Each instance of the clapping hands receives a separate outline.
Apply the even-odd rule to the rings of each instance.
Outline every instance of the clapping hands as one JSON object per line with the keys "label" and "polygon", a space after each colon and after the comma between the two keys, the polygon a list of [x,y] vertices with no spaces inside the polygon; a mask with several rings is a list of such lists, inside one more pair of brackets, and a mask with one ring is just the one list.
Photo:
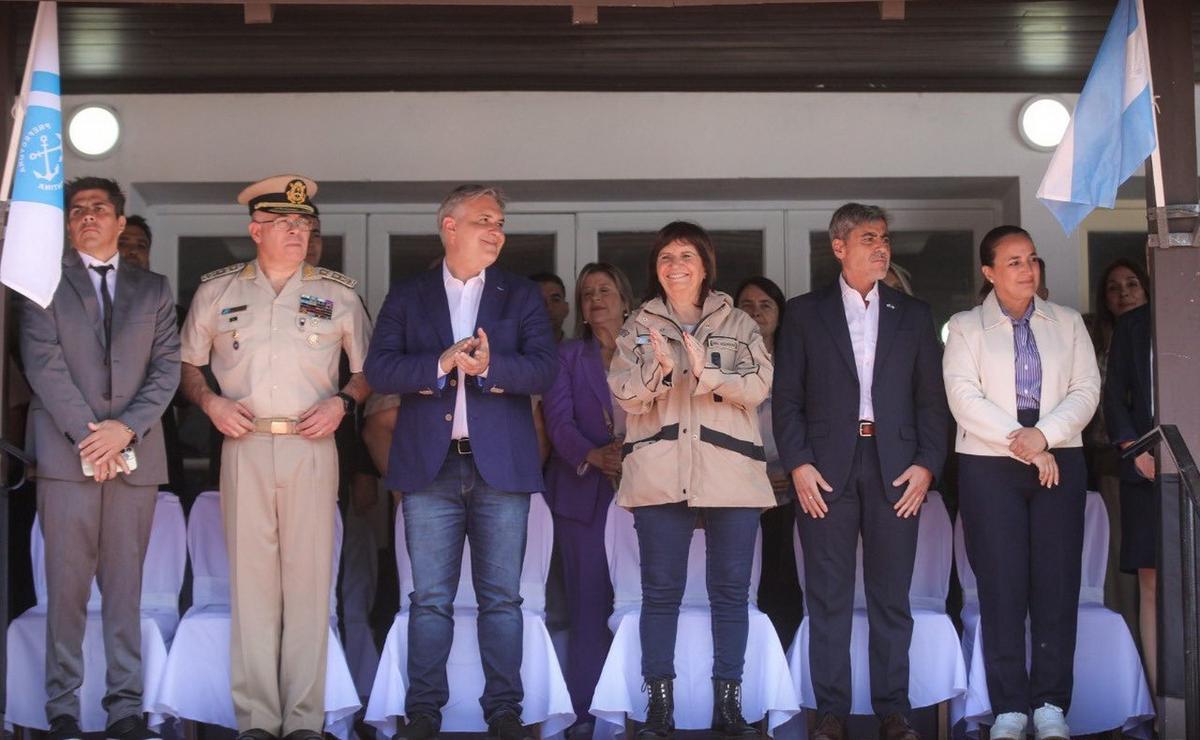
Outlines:
{"label": "clapping hands", "polygon": [[476,335],[459,341],[452,345],[443,352],[439,359],[439,365],[443,372],[449,373],[456,368],[460,368],[468,375],[480,376],[487,372],[490,362],[490,349],[486,332],[480,326],[477,330]]}

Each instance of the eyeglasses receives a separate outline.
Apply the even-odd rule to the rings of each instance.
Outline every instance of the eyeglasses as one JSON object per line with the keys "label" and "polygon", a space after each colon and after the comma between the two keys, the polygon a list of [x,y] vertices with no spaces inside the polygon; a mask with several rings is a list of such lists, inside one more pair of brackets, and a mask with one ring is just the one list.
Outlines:
{"label": "eyeglasses", "polygon": [[285,232],[294,230],[304,232],[310,232],[317,228],[316,223],[313,219],[305,217],[282,217],[268,221],[255,220],[256,223],[267,225],[271,225],[276,232]]}

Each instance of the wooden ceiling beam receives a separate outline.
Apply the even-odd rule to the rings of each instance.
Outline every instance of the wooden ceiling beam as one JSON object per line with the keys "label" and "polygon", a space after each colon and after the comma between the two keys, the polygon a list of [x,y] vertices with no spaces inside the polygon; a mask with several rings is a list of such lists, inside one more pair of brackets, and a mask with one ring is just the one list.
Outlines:
{"label": "wooden ceiling beam", "polygon": [[263,13],[270,14],[276,6],[410,6],[433,5],[499,6],[528,6],[532,7],[590,5],[609,7],[674,7],[780,4],[803,5],[823,5],[879,3],[884,18],[903,18],[906,0],[599,0],[582,4],[577,0],[204,0],[58,0],[59,4],[121,5],[243,5],[246,9],[247,22],[271,22],[249,19],[263,17]]}
{"label": "wooden ceiling beam", "polygon": [[880,4],[881,16],[882,20],[904,20],[905,16],[905,0],[881,0]]}
{"label": "wooden ceiling beam", "polygon": [[244,12],[246,24],[269,24],[273,22],[274,7],[272,2],[266,2],[251,0],[245,0]]}
{"label": "wooden ceiling beam", "polygon": [[596,4],[576,4],[572,5],[572,21],[573,25],[596,25],[598,22],[598,8]]}

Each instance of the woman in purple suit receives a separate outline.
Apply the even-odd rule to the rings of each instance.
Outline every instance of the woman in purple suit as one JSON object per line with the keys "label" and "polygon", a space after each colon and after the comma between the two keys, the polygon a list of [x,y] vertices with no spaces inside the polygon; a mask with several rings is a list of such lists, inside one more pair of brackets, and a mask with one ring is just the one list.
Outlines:
{"label": "woman in purple suit", "polygon": [[552,451],[546,472],[547,499],[554,518],[555,534],[562,557],[570,627],[565,674],[580,734],[590,729],[589,707],[612,638],[607,626],[613,599],[604,546],[605,519],[621,469],[621,450],[625,429],[625,412],[613,402],[605,377],[615,350],[616,336],[632,307],[632,290],[626,276],[617,268],[607,263],[590,263],[583,268],[576,283],[576,339],[562,343],[559,348],[561,370],[551,390],[544,396],[544,414]]}

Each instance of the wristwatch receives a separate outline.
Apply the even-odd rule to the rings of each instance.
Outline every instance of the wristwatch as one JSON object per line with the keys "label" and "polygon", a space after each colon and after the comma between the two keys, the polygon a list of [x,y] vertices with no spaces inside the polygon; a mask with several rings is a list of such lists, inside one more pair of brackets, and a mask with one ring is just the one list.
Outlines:
{"label": "wristwatch", "polygon": [[345,414],[349,415],[354,413],[357,406],[357,403],[353,397],[343,392],[339,392],[335,395],[342,400]]}

